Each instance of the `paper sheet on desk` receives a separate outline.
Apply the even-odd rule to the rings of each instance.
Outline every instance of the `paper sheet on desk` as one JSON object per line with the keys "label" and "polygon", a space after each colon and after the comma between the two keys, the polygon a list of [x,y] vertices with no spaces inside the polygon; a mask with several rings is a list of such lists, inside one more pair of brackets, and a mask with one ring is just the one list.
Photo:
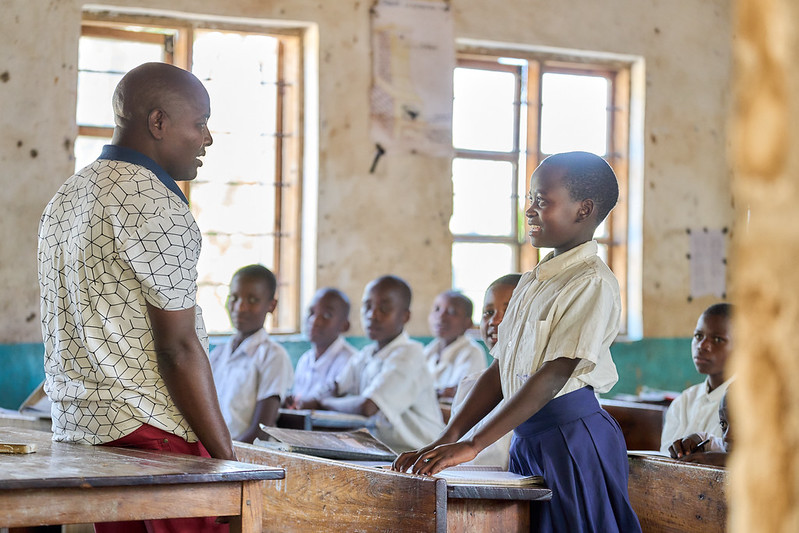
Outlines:
{"label": "paper sheet on desk", "polygon": [[545,484],[542,476],[527,476],[499,469],[498,467],[474,465],[476,466],[458,466],[445,469],[434,475],[445,479],[449,485],[483,485],[513,487],[522,487]]}

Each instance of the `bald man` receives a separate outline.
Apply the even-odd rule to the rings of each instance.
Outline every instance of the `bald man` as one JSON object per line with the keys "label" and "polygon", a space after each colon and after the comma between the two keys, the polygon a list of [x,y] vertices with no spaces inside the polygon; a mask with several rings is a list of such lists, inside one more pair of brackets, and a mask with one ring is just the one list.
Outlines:
{"label": "bald man", "polygon": [[[195,178],[206,148],[214,142],[206,126],[210,113],[209,96],[199,80],[187,71],[162,63],[146,63],[124,75],[114,93],[115,130],[111,144],[104,147],[99,159],[66,180],[47,206],[40,221],[38,253],[42,324],[45,349],[45,389],[52,402],[53,440],[93,445],[127,446],[235,460],[231,439],[220,411],[207,355],[207,337],[200,310],[196,305],[197,265],[202,238],[185,198],[175,181]],[[217,531],[225,529],[209,518],[149,522],[149,531]],[[119,524],[97,525],[96,531],[143,531],[141,522],[128,529]]]}

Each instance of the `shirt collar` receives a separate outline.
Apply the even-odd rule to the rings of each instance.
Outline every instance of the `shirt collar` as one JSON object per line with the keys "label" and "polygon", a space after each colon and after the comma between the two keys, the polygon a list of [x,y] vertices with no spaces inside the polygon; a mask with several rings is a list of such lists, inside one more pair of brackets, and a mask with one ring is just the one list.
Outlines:
{"label": "shirt collar", "polygon": [[151,171],[168,189],[174,193],[188,206],[188,200],[178,186],[175,180],[160,166],[153,160],[147,156],[135,150],[123,146],[113,145],[105,145],[98,159],[123,161],[141,166]]}
{"label": "shirt collar", "polygon": [[734,374],[711,392],[710,387],[710,383],[709,378],[705,378],[705,394],[709,396],[713,395],[714,393],[723,395],[723,394],[735,378]]}
{"label": "shirt collar", "polygon": [[379,356],[384,358],[396,347],[400,345],[408,343],[410,339],[407,333],[403,330],[400,334],[382,349],[378,349],[377,343],[373,343],[373,356]]}
{"label": "shirt collar", "polygon": [[596,255],[598,250],[598,245],[596,241],[591,240],[558,255],[554,257],[554,252],[550,252],[535,268],[536,278],[541,281],[549,279],[572,266]]}
{"label": "shirt collar", "polygon": [[[465,335],[461,335],[451,343],[440,350],[440,362],[451,362],[457,353],[469,343],[469,339]],[[438,342],[443,345],[443,340],[439,339]]]}
{"label": "shirt collar", "polygon": [[241,352],[250,356],[254,352],[253,348],[258,346],[267,340],[270,337],[263,327],[243,340],[233,353]]}
{"label": "shirt collar", "polygon": [[314,357],[313,360],[315,364],[319,364],[327,358],[335,354],[340,351],[343,345],[346,341],[342,335],[339,335],[323,353],[317,358]]}

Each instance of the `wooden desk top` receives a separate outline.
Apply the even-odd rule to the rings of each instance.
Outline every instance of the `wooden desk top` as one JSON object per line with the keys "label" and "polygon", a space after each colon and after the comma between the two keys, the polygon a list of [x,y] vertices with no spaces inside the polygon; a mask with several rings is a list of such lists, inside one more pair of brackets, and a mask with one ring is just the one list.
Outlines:
{"label": "wooden desk top", "polygon": [[176,454],[155,452],[135,449],[53,442],[52,434],[28,429],[0,427],[0,442],[36,444],[36,452],[29,454],[0,454],[0,489],[30,489],[76,487],[84,488],[184,484],[213,482],[284,479],[285,473],[283,469],[243,463]]}

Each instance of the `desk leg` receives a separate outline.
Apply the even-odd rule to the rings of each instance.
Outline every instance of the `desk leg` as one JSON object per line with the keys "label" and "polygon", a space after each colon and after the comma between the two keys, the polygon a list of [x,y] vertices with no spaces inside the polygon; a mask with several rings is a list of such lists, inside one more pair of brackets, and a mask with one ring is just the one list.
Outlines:
{"label": "desk leg", "polygon": [[241,516],[231,519],[230,526],[230,533],[260,533],[262,530],[263,513],[262,484],[260,481],[245,481],[242,485],[241,510]]}

